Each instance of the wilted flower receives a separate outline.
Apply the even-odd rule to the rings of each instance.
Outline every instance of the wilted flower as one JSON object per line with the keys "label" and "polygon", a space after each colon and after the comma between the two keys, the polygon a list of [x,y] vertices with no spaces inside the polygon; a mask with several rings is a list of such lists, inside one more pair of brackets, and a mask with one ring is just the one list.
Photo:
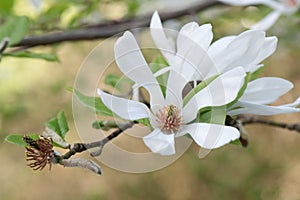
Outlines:
{"label": "wilted flower", "polygon": [[[115,58],[120,70],[140,87],[144,87],[148,92],[150,96],[150,109],[143,103],[114,96],[106,93],[98,88],[98,93],[105,105],[121,118],[133,120],[148,118],[153,129],[151,133],[143,138],[145,144],[150,148],[152,152],[159,153],[162,155],[170,155],[175,154],[174,137],[190,134],[196,143],[202,147],[209,149],[217,148],[235,139],[239,138],[239,131],[233,127],[216,124],[203,123],[193,121],[197,118],[198,112],[201,108],[212,106],[220,106],[228,104],[234,100],[243,84],[245,75],[244,71],[240,66],[219,76],[207,86],[194,95],[189,101],[184,103],[182,95],[182,91],[184,87],[196,72],[197,68],[187,63],[191,60],[196,60],[199,58],[197,52],[191,51],[181,52],[180,58],[170,66],[170,71],[166,88],[166,95],[163,94],[159,84],[146,62],[134,37],[130,32],[125,32],[123,36],[119,38],[115,45]],[[200,49],[202,47],[194,47]]]}
{"label": "wilted flower", "polygon": [[54,159],[54,153],[52,141],[47,138],[41,136],[36,140],[32,139],[31,137],[25,136],[23,138],[24,142],[26,142],[28,146],[25,147],[26,151],[26,160],[29,162],[28,165],[30,167],[34,170],[42,170],[48,163],[49,165],[49,170],[51,170],[52,162],[53,157]]}
{"label": "wilted flower", "polygon": [[220,1],[227,4],[238,6],[242,6],[253,5],[262,4],[267,6],[273,9],[274,11],[269,14],[260,21],[252,26],[251,29],[258,30],[266,30],[270,28],[277,20],[281,15],[291,15],[293,14],[299,9],[300,5],[300,1],[298,0],[218,0]]}

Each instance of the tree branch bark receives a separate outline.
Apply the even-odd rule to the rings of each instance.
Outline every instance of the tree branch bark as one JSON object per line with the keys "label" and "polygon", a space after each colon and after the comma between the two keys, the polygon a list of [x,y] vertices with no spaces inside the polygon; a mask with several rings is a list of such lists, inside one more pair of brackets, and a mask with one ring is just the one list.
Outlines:
{"label": "tree branch bark", "polygon": [[242,115],[237,119],[241,121],[243,125],[254,124],[260,124],[267,125],[271,126],[278,127],[290,130],[291,131],[296,131],[300,133],[300,124],[298,123],[291,123],[291,124],[279,122],[275,122],[270,120],[258,118],[259,117],[244,115]]}
{"label": "tree branch bark", "polygon": [[[23,49],[44,45],[50,45],[63,42],[70,41],[92,40],[95,39],[111,37],[112,36],[130,29],[146,27],[150,24],[151,15],[146,15],[144,16],[137,17],[130,19],[126,19],[119,21],[111,21],[100,24],[79,29],[70,30],[42,35],[32,35],[26,37],[17,44],[12,47],[20,47]],[[161,12],[160,15],[162,21],[170,19],[177,18],[182,16],[191,14],[219,5],[224,5],[216,0],[208,0],[203,2],[201,1],[198,3],[185,8],[180,9],[175,11],[167,12]]]}

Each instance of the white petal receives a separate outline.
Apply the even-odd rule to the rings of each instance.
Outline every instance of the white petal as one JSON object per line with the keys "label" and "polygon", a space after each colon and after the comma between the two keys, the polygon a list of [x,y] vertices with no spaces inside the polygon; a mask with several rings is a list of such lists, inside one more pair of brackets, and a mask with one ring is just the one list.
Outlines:
{"label": "white petal", "polygon": [[284,105],[278,106],[270,106],[258,104],[247,102],[241,102],[239,101],[233,106],[237,107],[241,107],[241,108],[230,110],[232,111],[228,111],[228,115],[249,114],[262,115],[267,116],[281,114],[290,113],[299,112],[299,108],[296,108]]}
{"label": "white petal", "polygon": [[214,57],[224,51],[226,48],[237,36],[225,36],[227,37],[223,37],[219,39],[213,43],[212,44],[209,49],[208,52],[211,57]]}
{"label": "white petal", "polygon": [[263,45],[260,50],[258,55],[254,62],[256,64],[260,63],[262,61],[274,53],[276,49],[278,40],[277,37],[273,36],[274,37],[269,37],[265,38],[264,44]]}
{"label": "white petal", "polygon": [[167,60],[169,64],[173,64],[172,61],[173,57],[174,59],[175,51],[175,45],[174,41],[170,38],[167,38],[162,25],[161,20],[159,16],[157,11],[155,11],[151,19],[150,26],[150,31],[152,38],[155,43],[157,47],[162,53]]}
{"label": "white petal", "polygon": [[300,97],[298,97],[294,102],[289,104],[285,104],[284,106],[294,107],[298,107],[300,104]]}
{"label": "white petal", "polygon": [[252,26],[251,29],[256,30],[262,30],[264,31],[270,28],[277,20],[280,17],[281,13],[282,12],[276,11],[273,12],[269,14],[260,21]]}
{"label": "white petal", "polygon": [[166,90],[166,104],[169,105],[171,104],[181,109],[182,107],[182,90],[189,80],[185,79],[182,75],[172,69],[169,74]]}
{"label": "white petal", "polygon": [[284,79],[275,77],[263,77],[265,78],[260,78],[255,80],[248,83],[247,87],[244,93],[240,99],[238,100],[243,101],[244,101],[261,104],[267,104],[271,103],[275,101],[281,96],[288,92],[292,87],[293,89],[293,84],[290,82]]}
{"label": "white petal", "polygon": [[185,133],[187,133],[191,135],[191,136],[198,145],[204,148],[209,149],[213,149],[218,148],[224,145],[229,143],[229,142],[237,139],[241,136],[240,135],[239,131],[235,128],[234,127],[215,124],[199,123],[194,123],[189,125],[185,125],[180,132],[184,134]]}
{"label": "white petal", "polygon": [[158,83],[156,79],[148,66],[133,35],[128,31],[126,31],[123,36],[119,38],[115,44],[115,58],[120,70],[128,77],[138,84],[139,87],[143,87],[149,92],[151,109],[153,105],[158,105],[164,102],[162,92]]}
{"label": "white petal", "polygon": [[177,41],[177,53],[181,55],[185,55],[188,50],[189,52],[190,48],[190,44],[192,43],[199,45],[202,49],[207,50],[213,38],[212,27],[210,24],[207,24],[200,26],[195,22],[190,22],[182,27],[178,34]]}
{"label": "white petal", "polygon": [[208,68],[202,64],[204,56],[207,56],[207,49],[212,39],[211,25],[207,24],[199,27],[197,23],[193,22],[185,25],[181,30],[178,35],[177,40],[177,45],[176,62],[173,62],[172,68],[183,77],[187,80],[192,80],[192,76],[200,76],[203,72],[202,68]]}
{"label": "white petal", "polygon": [[185,42],[186,37],[190,39],[200,46],[204,49],[207,50],[213,38],[212,28],[211,24],[206,24],[199,26],[196,22],[192,22],[183,26],[179,33],[177,41],[178,49],[178,51],[181,51],[181,49],[186,49],[189,47],[185,44],[184,40]]}
{"label": "white petal", "polygon": [[139,102],[126,99],[114,96],[106,93],[99,89],[97,89],[97,92],[105,106],[115,113],[115,114],[124,119],[133,120],[135,120],[145,118],[149,118],[150,116],[150,112],[148,108],[145,104]]}
{"label": "white petal", "polygon": [[220,72],[224,72],[239,66],[246,67],[252,63],[258,55],[261,48],[264,43],[265,37],[265,33],[262,31],[249,30],[242,33],[233,39],[222,51],[212,52],[212,50],[209,52],[213,61],[215,62],[215,64],[220,71]]}
{"label": "white petal", "polygon": [[146,145],[152,152],[161,154],[162,155],[171,155],[175,154],[175,153],[174,134],[168,134],[170,135],[165,134],[159,129],[157,128],[151,133],[143,138],[143,140]]}
{"label": "white petal", "polygon": [[183,109],[183,120],[185,124],[191,121],[196,118],[197,112],[201,108],[209,106],[220,106],[225,105],[229,103],[235,99],[238,93],[244,82],[245,73],[242,67],[238,67],[221,75],[213,81],[206,87],[193,96]]}

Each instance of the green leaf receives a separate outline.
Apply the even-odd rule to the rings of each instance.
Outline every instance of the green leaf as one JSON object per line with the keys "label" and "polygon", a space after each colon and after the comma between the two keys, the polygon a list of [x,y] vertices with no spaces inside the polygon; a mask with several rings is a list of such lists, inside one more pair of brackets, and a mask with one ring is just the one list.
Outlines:
{"label": "green leaf", "polygon": [[218,77],[218,75],[211,77],[205,80],[200,83],[194,88],[185,96],[183,101],[183,105],[186,105],[194,95],[204,88],[210,83]]}
{"label": "green leaf", "polygon": [[57,116],[51,119],[47,122],[46,121],[45,126],[54,131],[55,131],[60,138],[64,141],[65,141],[64,139],[66,134],[69,130],[69,129],[66,118],[63,111],[62,111],[58,113]]}
{"label": "green leaf", "polygon": [[113,115],[112,111],[105,106],[102,101],[99,97],[93,97],[87,96],[81,93],[77,90],[73,88],[69,87],[68,90],[72,92],[83,105],[91,109],[99,115],[109,116],[113,116]]}
{"label": "green leaf", "polygon": [[27,17],[23,16],[11,16],[4,24],[0,26],[0,41],[2,41],[6,37],[10,39],[10,43],[8,44],[12,45],[17,43],[23,39],[29,28],[29,21]]}
{"label": "green leaf", "polygon": [[59,62],[59,59],[56,55],[52,54],[39,53],[35,53],[28,51],[19,51],[21,52],[5,53],[2,55],[4,56],[17,57],[22,58],[26,58],[41,59],[52,62]]}
{"label": "green leaf", "polygon": [[15,1],[13,0],[3,0],[1,1],[0,2],[0,13],[3,14],[7,15],[11,13],[12,12]]}
{"label": "green leaf", "polygon": [[[23,136],[25,135],[19,134],[10,134],[12,135],[8,135],[5,139],[5,141],[13,144],[25,147],[27,146],[27,143],[23,141]],[[26,136],[30,137],[35,140],[39,138],[39,135],[37,134],[30,134]]]}

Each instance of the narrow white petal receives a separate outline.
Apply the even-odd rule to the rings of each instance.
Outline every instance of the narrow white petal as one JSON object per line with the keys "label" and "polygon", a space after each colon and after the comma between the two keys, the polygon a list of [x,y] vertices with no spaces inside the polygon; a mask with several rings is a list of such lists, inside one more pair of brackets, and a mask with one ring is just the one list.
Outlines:
{"label": "narrow white petal", "polygon": [[159,129],[157,128],[151,133],[143,138],[143,140],[145,144],[152,152],[161,154],[162,155],[171,155],[175,154],[175,153],[174,134],[168,134],[170,135],[165,134]]}
{"label": "narrow white petal", "polygon": [[212,28],[211,24],[206,24],[199,26],[196,22],[192,22],[183,26],[179,33],[177,41],[178,49],[178,51],[181,51],[181,49],[185,49],[188,48],[184,41],[185,41],[186,37],[190,39],[200,46],[204,49],[207,50],[213,38]]}
{"label": "narrow white petal", "polygon": [[265,78],[260,78],[255,80],[248,83],[247,87],[244,93],[240,99],[238,100],[243,101],[244,101],[261,104],[267,104],[271,103],[275,101],[281,96],[288,92],[289,90],[293,88],[293,84],[290,82],[284,79],[275,77],[263,77]]}
{"label": "narrow white petal", "polygon": [[150,116],[150,111],[146,105],[142,103],[118,97],[108,94],[97,88],[97,92],[105,106],[115,113],[115,114],[124,119],[133,120],[134,120],[145,118],[149,118]]}
{"label": "narrow white petal", "polygon": [[238,93],[244,82],[245,73],[242,67],[238,67],[221,75],[213,81],[206,87],[193,96],[183,109],[183,120],[185,124],[191,121],[196,118],[197,112],[201,108],[209,106],[220,106],[225,105],[229,103],[235,99]]}
{"label": "narrow white petal", "polygon": [[228,111],[229,116],[230,115],[247,114],[263,115],[266,116],[281,114],[290,113],[299,112],[299,108],[296,108],[284,105],[276,106],[271,106],[258,104],[247,102],[241,102],[239,101],[233,106],[238,107],[242,107],[240,108],[235,109]]}
{"label": "narrow white petal", "polygon": [[294,107],[298,107],[300,104],[300,97],[298,97],[294,102],[289,104],[285,104],[284,106]]}
{"label": "narrow white petal", "polygon": [[256,30],[262,30],[264,31],[269,29],[277,20],[280,17],[281,13],[282,12],[276,11],[273,12],[269,14],[260,21],[252,26],[251,29]]}
{"label": "narrow white petal", "polygon": [[163,28],[160,17],[159,16],[157,11],[155,11],[151,19],[150,26],[150,32],[153,40],[157,47],[162,53],[167,60],[169,64],[173,64],[172,61],[174,57],[175,53],[175,45],[174,41],[170,38],[167,38],[167,37]]}
{"label": "narrow white petal", "polygon": [[278,40],[277,37],[273,36],[274,37],[269,37],[265,38],[264,44],[263,45],[260,50],[258,55],[254,62],[256,64],[260,63],[262,61],[274,53],[276,49]]}
{"label": "narrow white petal", "polygon": [[124,75],[128,77],[138,84],[139,87],[143,87],[149,92],[151,108],[152,108],[152,105],[160,105],[163,101],[163,97],[162,92],[158,83],[145,60],[137,43],[133,35],[128,30],[123,36],[119,38],[115,44],[115,58],[120,70],[124,73]]}
{"label": "narrow white petal", "polygon": [[177,53],[180,55],[185,55],[187,51],[189,51],[191,42],[194,46],[196,44],[201,47],[202,49],[207,50],[213,38],[212,28],[211,24],[207,24],[200,26],[195,22],[190,22],[182,27],[178,34],[177,41]]}
{"label": "narrow white petal", "polygon": [[213,149],[218,148],[226,144],[239,138],[240,134],[238,130],[234,127],[215,124],[199,123],[192,123],[194,124],[186,125],[182,128],[181,133],[187,133],[191,135],[191,136],[198,145],[204,148],[209,149]]}
{"label": "narrow white petal", "polygon": [[213,42],[208,51],[209,55],[213,58],[217,55],[224,51],[226,48],[237,36],[225,36],[227,37],[223,37],[214,42]]}
{"label": "narrow white petal", "polygon": [[[209,52],[210,55],[215,64],[220,71],[220,72],[224,72],[239,66],[246,68],[256,59],[260,51],[260,50],[264,43],[265,37],[265,33],[262,31],[249,30],[242,33],[233,39],[222,51],[218,51],[214,52],[211,49]],[[231,39],[229,38],[228,41],[224,40],[227,42]]]}

